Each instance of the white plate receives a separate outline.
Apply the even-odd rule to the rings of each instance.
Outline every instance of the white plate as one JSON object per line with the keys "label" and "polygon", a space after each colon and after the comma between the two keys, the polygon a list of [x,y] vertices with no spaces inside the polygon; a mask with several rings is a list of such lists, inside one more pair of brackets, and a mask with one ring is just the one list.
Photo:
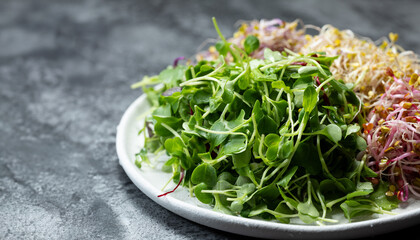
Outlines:
{"label": "white plate", "polygon": [[[232,216],[213,211],[207,206],[202,204],[194,198],[190,196],[188,190],[180,187],[173,193],[163,197],[156,197],[163,193],[162,188],[170,178],[170,174],[146,167],[138,168],[134,165],[135,154],[139,151],[143,143],[142,137],[138,136],[138,131],[142,128],[143,122],[141,117],[150,107],[144,94],[131,104],[124,114],[117,128],[116,147],[120,163],[128,176],[139,189],[154,201],[163,207],[185,218],[200,224],[213,228],[237,234],[261,238],[282,239],[314,239],[318,238],[329,239],[337,239],[363,237],[376,235],[394,231],[420,223],[420,201],[413,201],[396,210],[397,215],[376,215],[371,219],[363,221],[349,223],[345,222],[333,225],[321,226],[313,226],[294,224],[285,224],[255,219],[250,219],[236,216]],[[173,185],[169,185],[167,189],[170,190]]]}

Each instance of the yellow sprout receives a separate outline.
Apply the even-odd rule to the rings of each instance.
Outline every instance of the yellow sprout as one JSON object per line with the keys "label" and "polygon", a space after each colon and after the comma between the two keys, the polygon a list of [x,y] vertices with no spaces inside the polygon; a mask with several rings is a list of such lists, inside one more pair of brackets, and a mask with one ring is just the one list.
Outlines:
{"label": "yellow sprout", "polygon": [[399,78],[407,76],[412,76],[411,84],[415,84],[417,81],[416,75],[411,75],[420,70],[419,61],[416,54],[410,51],[406,51],[394,43],[398,38],[398,34],[394,33],[389,33],[390,42],[385,40],[378,44],[371,40],[365,37],[359,36],[349,30],[340,30],[330,25],[326,25],[319,29],[319,34],[312,37],[305,45],[301,51],[302,53],[321,52],[325,52],[327,56],[339,56],[332,64],[330,70],[337,79],[341,79],[347,83],[355,83],[354,90],[358,93],[365,103],[373,101],[381,95],[384,91],[386,82],[393,80],[386,73],[387,68],[392,69],[395,77]]}
{"label": "yellow sprout", "polygon": [[389,38],[391,41],[392,42],[396,42],[398,39],[399,35],[395,33],[391,33],[393,32],[389,33]]}

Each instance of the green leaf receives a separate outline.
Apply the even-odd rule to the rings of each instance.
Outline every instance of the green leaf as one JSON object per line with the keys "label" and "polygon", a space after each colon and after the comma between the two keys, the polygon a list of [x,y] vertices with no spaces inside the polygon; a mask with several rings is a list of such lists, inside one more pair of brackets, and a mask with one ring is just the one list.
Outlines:
{"label": "green leaf", "polygon": [[340,127],[335,124],[330,124],[315,132],[309,134],[309,133],[306,135],[316,135],[318,134],[326,136],[328,138],[335,143],[338,143],[342,138],[342,131]]}
{"label": "green leaf", "polygon": [[230,206],[230,209],[234,212],[241,212],[243,208],[243,203],[239,201],[235,201],[237,200],[233,201],[232,202]]}
{"label": "green leaf", "polygon": [[279,158],[282,159],[286,159],[290,157],[293,152],[294,149],[293,140],[286,140],[281,144],[279,152]]}
{"label": "green leaf", "polygon": [[340,207],[343,211],[345,216],[350,220],[355,217],[363,214],[367,214],[371,213],[380,212],[380,210],[372,204],[371,203],[367,203],[359,202],[355,200],[347,200],[341,204]]}
{"label": "green leaf", "polygon": [[169,159],[163,164],[162,169],[163,172],[171,173],[173,171],[172,166],[173,165],[178,165],[179,163],[179,159],[177,157],[173,157]]}
{"label": "green leaf", "polygon": [[209,90],[205,90],[203,89],[201,90],[197,90],[193,95],[191,101],[191,106],[204,104],[208,104],[212,95],[212,94]]}
{"label": "green leaf", "polygon": [[255,185],[252,183],[246,183],[242,185],[241,186],[237,193],[238,197],[244,197],[242,196],[247,195],[253,193],[255,190]]}
{"label": "green leaf", "polygon": [[180,65],[174,68],[171,66],[169,66],[159,74],[159,80],[164,83],[167,89],[177,86],[179,81],[183,78],[186,67],[182,65]]}
{"label": "green leaf", "polygon": [[[264,116],[264,114],[261,108],[261,102],[258,100],[256,100],[252,111],[253,114],[257,123],[259,123],[261,120]],[[257,124],[259,125],[261,124]]]}
{"label": "green leaf", "polygon": [[218,41],[215,45],[216,50],[220,53],[220,55],[226,56],[227,52],[228,54],[229,49],[229,45],[224,41]]}
{"label": "green leaf", "polygon": [[294,175],[296,172],[298,168],[299,167],[295,166],[293,167],[286,172],[284,176],[277,184],[282,187],[285,188],[287,187],[291,179]]}
{"label": "green leaf", "polygon": [[276,207],[274,211],[280,214],[276,215],[275,214],[276,219],[282,223],[288,224],[289,222],[290,224],[290,217],[286,217],[283,215],[290,215],[294,213],[294,211],[287,206],[286,202],[280,202],[277,207]]}
{"label": "green leaf", "polygon": [[[218,146],[230,135],[226,134],[223,134],[209,133],[209,135],[208,135],[211,145],[212,148],[216,146]],[[229,130],[225,124],[225,123],[223,120],[219,119],[210,127],[210,130],[215,131],[226,132]]]}
{"label": "green leaf", "polygon": [[267,135],[264,139],[264,144],[268,147],[274,145],[278,145],[280,142],[280,137],[279,135],[274,133],[271,133]]}
{"label": "green leaf", "polygon": [[184,148],[185,147],[182,141],[179,137],[176,137],[172,139],[171,138],[167,139],[164,144],[165,148],[167,151],[171,156],[180,157],[185,157]]}
{"label": "green leaf", "polygon": [[356,187],[354,182],[347,178],[340,178],[335,180],[336,184],[338,187],[338,189],[344,193],[350,193],[356,190]]}
{"label": "green leaf", "polygon": [[328,124],[324,129],[324,135],[326,136],[335,143],[337,143],[341,140],[342,136],[342,132],[340,127],[334,124]]}
{"label": "green leaf", "polygon": [[378,177],[378,174],[365,164],[364,163],[363,168],[361,174],[361,176],[365,177],[372,178]]}
{"label": "green leaf", "polygon": [[253,88],[248,88],[243,94],[244,100],[245,98],[247,102],[253,106],[256,102],[257,100],[261,101],[261,97],[259,93]]}
{"label": "green leaf", "polygon": [[358,135],[357,134],[356,141],[356,146],[358,147],[356,147],[359,151],[363,151],[366,150],[367,146],[367,144],[366,140],[362,137]]}
{"label": "green leaf", "polygon": [[325,179],[320,182],[319,187],[320,192],[324,195],[326,199],[332,200],[333,199],[337,199],[343,196],[343,192],[338,190],[337,182],[332,179]]}
{"label": "green leaf", "polygon": [[248,216],[251,217],[259,215],[263,213],[268,209],[267,206],[268,205],[262,204],[258,206],[251,211]]}
{"label": "green leaf", "polygon": [[288,115],[287,111],[288,105],[287,101],[283,100],[279,100],[281,101],[275,101],[271,102],[273,103],[275,107],[275,111],[273,111],[273,115],[275,113],[281,123],[283,121],[286,119],[287,119]]}
{"label": "green leaf", "polygon": [[297,207],[299,217],[303,222],[308,223],[313,223],[319,216],[319,212],[316,208],[310,201],[305,201],[307,202],[299,203]]}
{"label": "green leaf", "polygon": [[281,53],[277,51],[273,51],[269,48],[265,48],[264,51],[264,59],[268,60],[270,62],[274,62],[284,59],[284,58],[281,54]]}
{"label": "green leaf", "polygon": [[307,75],[311,75],[315,73],[318,73],[319,71],[318,67],[314,66],[303,66],[298,69],[298,74],[302,76]]}
{"label": "green leaf", "polygon": [[153,111],[152,116],[163,117],[170,117],[172,116],[171,105],[169,104],[165,104],[158,107]]}
{"label": "green leaf", "polygon": [[290,88],[289,86],[285,86],[287,85],[283,82],[285,81],[279,80],[275,81],[273,81],[271,85],[273,88],[282,89],[287,93],[291,93]]}
{"label": "green leaf", "polygon": [[[257,69],[258,68],[264,65],[265,65],[265,64],[264,60],[260,59],[251,59],[253,60],[249,61],[249,65],[251,70]],[[266,49],[268,49],[267,47]]]}
{"label": "green leaf", "polygon": [[223,196],[221,196],[218,194],[214,194],[215,204],[213,210],[219,212],[230,215],[232,215],[232,212],[225,206],[228,204],[227,202],[222,200]]}
{"label": "green leaf", "polygon": [[194,193],[196,198],[201,202],[207,204],[211,204],[209,203],[213,202],[214,197],[213,196],[211,193],[203,193],[202,190],[210,190],[210,188],[203,182],[200,183],[194,187]]}
{"label": "green leaf", "polygon": [[234,184],[237,179],[237,177],[233,176],[232,173],[231,173],[227,171],[224,171],[220,173],[217,179],[218,181],[220,180],[224,180],[230,183],[230,184]]}
{"label": "green leaf", "polygon": [[279,197],[280,193],[278,190],[278,189],[274,183],[272,183],[262,188],[257,191],[256,195],[262,197],[264,200],[269,201],[273,201]]}
{"label": "green leaf", "polygon": [[242,152],[245,151],[247,146],[246,137],[242,135],[231,135],[228,139],[226,143],[222,146],[220,151],[224,154],[226,155],[237,154]]}
{"label": "green leaf", "polygon": [[193,184],[197,184],[204,183],[210,188],[216,185],[217,180],[217,176],[216,169],[212,166],[211,165],[206,163],[202,163],[193,170],[191,177],[191,181]]}
{"label": "green leaf", "polygon": [[[341,178],[339,179],[325,179],[320,182],[320,184],[319,188],[321,193],[328,199],[340,198],[341,197],[346,195],[344,194],[354,194],[354,196],[356,196],[362,192],[357,192],[362,189],[357,190],[354,182],[347,178]],[[360,186],[361,188],[367,186]]]}
{"label": "green leaf", "polygon": [[230,81],[226,83],[223,89],[223,93],[221,97],[222,97],[223,101],[223,102],[227,103],[231,103],[234,97],[234,89],[233,82]]}
{"label": "green leaf", "polygon": [[250,77],[255,81],[265,82],[266,81],[270,82],[277,81],[277,77],[276,74],[266,74],[262,73],[259,69],[254,69],[250,71],[252,72],[251,73]]}
{"label": "green leaf", "polygon": [[200,69],[196,74],[196,77],[198,77],[206,75],[214,71],[214,67],[207,65],[202,65],[201,64]]}
{"label": "green leaf", "polygon": [[318,101],[318,95],[314,87],[312,86],[308,86],[304,91],[303,98],[303,102],[302,104],[305,111],[305,112],[310,113],[315,107]]}
{"label": "green leaf", "polygon": [[238,87],[242,90],[247,90],[249,88],[251,80],[250,78],[250,74],[249,74],[248,70],[244,70],[247,71],[247,72],[240,77],[237,81]]}
{"label": "green leaf", "polygon": [[262,134],[268,134],[273,132],[273,129],[277,129],[278,128],[278,124],[269,116],[267,115],[263,115],[257,127],[259,133]]}
{"label": "green leaf", "polygon": [[338,58],[340,56],[335,56],[329,57],[331,56],[325,56],[325,53],[318,53],[319,56],[320,54],[320,56],[312,58],[314,60],[318,62],[319,64],[327,66],[330,66],[334,60]]}
{"label": "green leaf", "polygon": [[168,96],[164,96],[162,97],[163,101],[165,101],[169,103],[172,108],[172,112],[176,113],[178,111],[179,103],[180,105],[180,100],[181,96],[182,96],[180,92],[175,92]]}
{"label": "green leaf", "polygon": [[184,98],[181,98],[179,102],[179,104],[178,111],[179,115],[183,121],[188,122],[191,116],[191,110],[189,102],[190,101]]}
{"label": "green leaf", "polygon": [[183,122],[181,118],[173,117],[157,116],[153,116],[153,117],[156,121],[155,125],[154,126],[154,130],[156,134],[164,137],[168,137],[173,136],[173,134],[168,128],[161,124],[164,124],[169,127],[175,131],[178,131],[182,126],[182,122]]}
{"label": "green leaf", "polygon": [[370,195],[370,199],[374,201],[377,204],[383,209],[386,210],[390,210],[394,209],[398,207],[399,201],[397,197],[395,195],[391,197],[386,196],[385,192],[387,192],[389,188],[389,184],[382,181],[378,184],[378,185],[375,191]]}
{"label": "green leaf", "polygon": [[282,188],[278,188],[281,195],[285,202],[290,208],[294,209],[298,210],[297,209],[299,202],[294,199],[287,196],[286,195],[281,189]]}
{"label": "green leaf", "polygon": [[374,191],[373,186],[371,182],[359,182],[357,185],[356,191],[353,192],[348,194],[347,197],[347,199],[351,199],[352,198],[361,196],[365,196],[373,192]]}
{"label": "green leaf", "polygon": [[[284,147],[286,147],[280,142],[281,140],[279,135],[273,133],[269,133],[264,139],[264,143],[268,148],[266,152],[266,158],[271,161],[274,161],[279,155],[280,151],[284,151]],[[284,155],[283,157],[284,152],[281,152],[282,156],[281,155],[281,159],[284,159]]]}
{"label": "green leaf", "polygon": [[226,121],[226,124],[229,129],[233,129],[240,125],[244,122],[245,111],[242,108],[236,118],[231,119],[233,120]]}
{"label": "green leaf", "polygon": [[303,168],[308,172],[311,174],[316,175],[320,174],[322,171],[322,167],[318,154],[316,154],[317,150],[315,146],[315,145],[312,144],[307,142],[304,142],[299,144],[293,156],[291,164],[294,166],[299,166]]}
{"label": "green leaf", "polygon": [[238,176],[238,177],[235,182],[236,187],[237,186],[241,186],[245,184],[251,183],[251,182],[250,178],[249,178],[245,176]]}
{"label": "green leaf", "polygon": [[[228,182],[224,180],[219,180],[213,188],[213,190],[217,190],[221,191],[228,190],[233,190],[234,186]],[[214,194],[215,197],[218,196],[219,203],[223,206],[227,206],[231,203],[227,200],[227,196],[222,194]]]}
{"label": "green leaf", "polygon": [[278,145],[275,145],[268,147],[266,154],[266,158],[270,161],[275,161],[273,160],[277,159],[279,149]]}
{"label": "green leaf", "polygon": [[320,121],[319,116],[318,107],[315,107],[312,111],[309,116],[309,123],[310,131],[314,132],[320,129]]}
{"label": "green leaf", "polygon": [[292,88],[297,90],[298,89],[304,90],[305,89],[309,86],[313,86],[314,85],[314,81],[312,77],[301,77],[297,79],[296,80],[293,84]]}
{"label": "green leaf", "polygon": [[180,163],[183,169],[187,170],[193,167],[195,163],[194,164],[194,159],[190,158],[192,157],[187,156],[179,158],[180,159]]}
{"label": "green leaf", "polygon": [[249,54],[253,52],[254,51],[259,48],[259,45],[260,43],[258,38],[252,35],[248,35],[245,40],[244,43],[244,49],[247,54]]}
{"label": "green leaf", "polygon": [[251,148],[247,148],[246,150],[242,152],[237,154],[233,154],[232,157],[232,162],[234,167],[237,168],[241,168],[247,166],[248,166],[249,163],[251,159]]}
{"label": "green leaf", "polygon": [[360,126],[357,124],[352,124],[350,125],[349,126],[348,124],[347,129],[346,133],[345,138],[350,135],[354,133],[358,133],[360,130]]}

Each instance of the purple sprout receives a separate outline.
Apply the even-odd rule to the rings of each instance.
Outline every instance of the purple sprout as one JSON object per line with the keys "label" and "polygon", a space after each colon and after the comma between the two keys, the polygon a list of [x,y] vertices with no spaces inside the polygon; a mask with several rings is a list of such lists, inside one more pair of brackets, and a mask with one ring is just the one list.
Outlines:
{"label": "purple sprout", "polygon": [[182,60],[184,60],[186,58],[182,56],[181,57],[177,57],[174,61],[173,63],[173,67],[176,67],[177,66],[179,61]]}

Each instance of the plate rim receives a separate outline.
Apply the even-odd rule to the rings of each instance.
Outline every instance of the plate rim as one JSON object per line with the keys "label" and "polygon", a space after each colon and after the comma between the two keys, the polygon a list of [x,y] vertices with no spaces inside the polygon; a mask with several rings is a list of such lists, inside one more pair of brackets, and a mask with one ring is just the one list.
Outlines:
{"label": "plate rim", "polygon": [[117,127],[116,136],[116,150],[120,164],[123,169],[132,182],[147,196],[162,207],[182,217],[202,225],[216,229],[241,235],[255,237],[271,238],[288,237],[303,239],[312,239],[317,238],[332,239],[368,236],[382,234],[412,226],[420,222],[420,209],[411,210],[396,215],[383,218],[378,218],[355,222],[335,224],[322,226],[289,224],[246,218],[224,214],[187,203],[168,195],[164,197],[156,197],[163,192],[154,187],[141,173],[140,169],[136,167],[127,150],[127,130],[134,127],[129,125],[133,117],[138,117],[139,108],[142,104],[146,104],[147,98],[145,94],[142,94],[130,104],[124,113]]}

